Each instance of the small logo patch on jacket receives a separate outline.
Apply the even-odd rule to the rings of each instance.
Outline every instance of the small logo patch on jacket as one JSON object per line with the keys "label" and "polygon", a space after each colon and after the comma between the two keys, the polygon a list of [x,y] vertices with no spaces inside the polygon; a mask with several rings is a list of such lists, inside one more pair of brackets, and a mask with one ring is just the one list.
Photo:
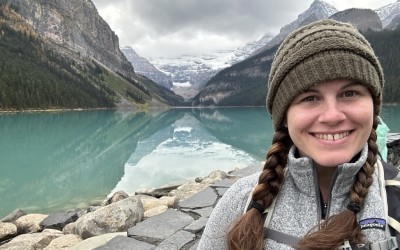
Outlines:
{"label": "small logo patch on jacket", "polygon": [[367,218],[369,219],[364,219],[359,222],[359,223],[361,230],[374,228],[377,229],[385,230],[386,222],[386,220],[379,218]]}

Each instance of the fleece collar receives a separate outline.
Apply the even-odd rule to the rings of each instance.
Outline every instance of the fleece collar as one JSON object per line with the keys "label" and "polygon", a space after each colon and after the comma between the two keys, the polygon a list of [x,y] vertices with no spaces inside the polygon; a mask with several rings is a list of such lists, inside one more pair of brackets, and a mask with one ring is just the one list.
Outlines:
{"label": "fleece collar", "polygon": [[[299,190],[310,196],[316,195],[316,186],[318,185],[316,171],[314,163],[312,159],[308,157],[296,157],[297,148],[293,145],[290,150],[288,155],[287,174],[292,176],[295,184]],[[342,164],[337,167],[336,175],[333,180],[333,186],[331,186],[331,191],[332,198],[338,197],[345,195],[350,189],[354,182],[355,176],[360,169],[366,161],[368,153],[368,146],[366,143],[358,157],[355,162]]]}

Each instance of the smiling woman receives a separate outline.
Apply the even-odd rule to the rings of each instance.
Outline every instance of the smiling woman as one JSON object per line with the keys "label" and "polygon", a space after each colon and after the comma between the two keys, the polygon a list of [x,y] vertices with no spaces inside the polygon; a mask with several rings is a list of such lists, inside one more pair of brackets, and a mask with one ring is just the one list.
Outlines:
{"label": "smiling woman", "polygon": [[[389,231],[386,194],[383,177],[383,165],[378,158],[378,153],[376,128],[379,124],[383,84],[383,72],[379,62],[367,40],[351,25],[330,20],[321,20],[303,27],[291,33],[282,43],[276,52],[269,76],[267,103],[268,109],[272,116],[275,134],[262,172],[242,179],[230,188],[221,199],[211,215],[199,244],[199,249],[351,249],[360,249],[397,249],[396,240]],[[384,167],[398,174],[398,170],[390,165]]]}
{"label": "smiling woman", "polygon": [[312,87],[295,98],[289,107],[287,113],[287,126],[291,139],[298,149],[300,156],[312,158],[317,166],[330,167],[335,167],[351,160],[357,153],[361,151],[370,134],[373,122],[373,103],[371,95],[366,87],[361,84],[355,84],[349,80],[333,80],[335,81],[324,82]]}

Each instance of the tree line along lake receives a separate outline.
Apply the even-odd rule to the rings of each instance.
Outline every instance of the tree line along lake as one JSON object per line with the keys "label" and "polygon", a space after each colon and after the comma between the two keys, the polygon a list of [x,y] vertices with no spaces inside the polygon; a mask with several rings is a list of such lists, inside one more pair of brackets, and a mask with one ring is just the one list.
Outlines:
{"label": "tree line along lake", "polygon": [[[132,195],[138,189],[148,187],[159,187],[166,184],[188,181],[200,176],[205,176],[215,170],[228,171],[264,161],[266,151],[271,143],[273,131],[270,117],[264,106],[256,108],[217,108],[213,109],[185,108],[139,112],[124,110],[4,113],[0,114],[0,219],[18,207],[28,212],[49,213],[84,207],[101,202],[108,195],[121,189]],[[385,105],[380,116],[392,132],[400,132],[400,105]]]}

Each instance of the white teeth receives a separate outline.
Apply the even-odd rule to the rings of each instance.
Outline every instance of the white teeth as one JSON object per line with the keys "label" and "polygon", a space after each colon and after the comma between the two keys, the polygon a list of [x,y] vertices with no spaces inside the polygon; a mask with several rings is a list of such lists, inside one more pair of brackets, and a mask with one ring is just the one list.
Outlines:
{"label": "white teeth", "polygon": [[342,132],[344,133],[330,134],[315,134],[316,137],[320,139],[331,141],[338,140],[343,138],[349,135],[350,132]]}

